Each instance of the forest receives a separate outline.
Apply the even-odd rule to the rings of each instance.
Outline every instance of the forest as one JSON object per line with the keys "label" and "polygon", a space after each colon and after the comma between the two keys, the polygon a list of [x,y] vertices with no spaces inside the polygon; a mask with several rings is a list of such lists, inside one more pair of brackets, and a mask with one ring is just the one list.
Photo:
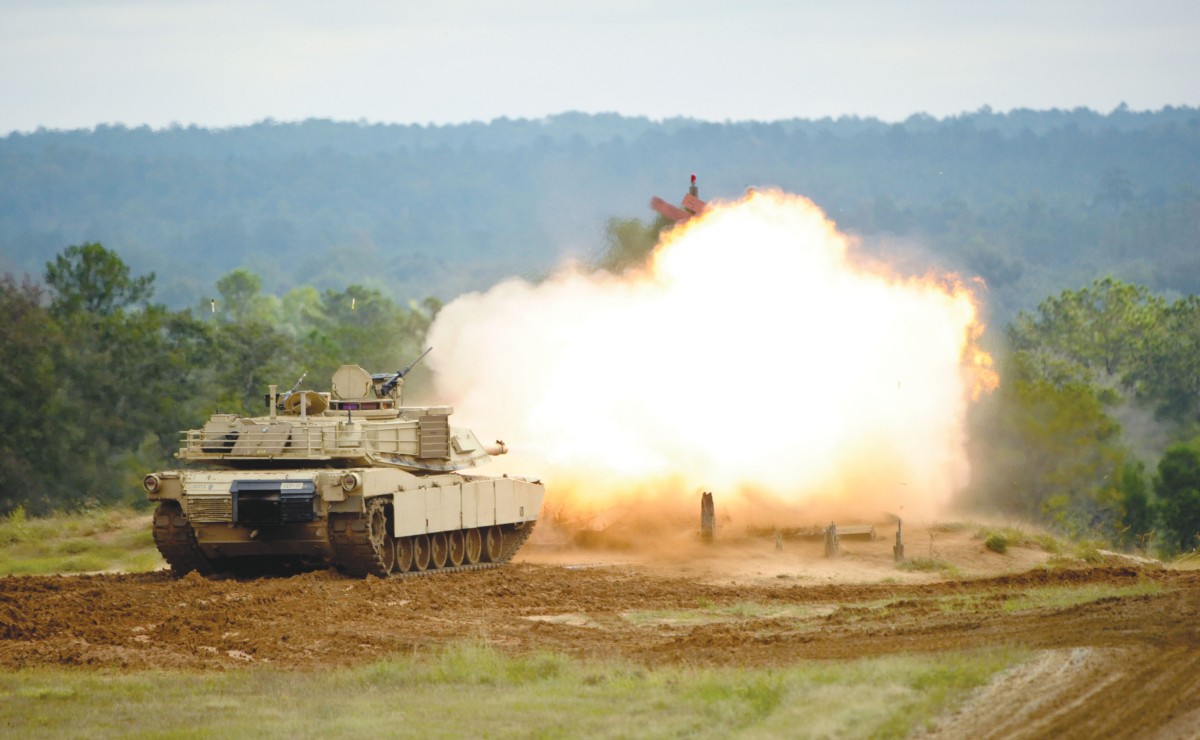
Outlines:
{"label": "forest", "polygon": [[333,290],[358,282],[400,301],[432,295],[445,300],[512,275],[538,276],[569,258],[591,263],[602,254],[604,226],[610,218],[644,218],[652,194],[677,202],[695,172],[704,198],[736,199],[749,187],[778,187],[810,198],[868,249],[894,257],[919,257],[987,280],[989,311],[1003,324],[1057,290],[1108,275],[1179,295],[1200,292],[1200,252],[1195,247],[1200,194],[1200,109],[1185,107],[1139,112],[1120,107],[1104,115],[1087,109],[995,112],[988,109],[942,119],[918,114],[896,124],[861,118],[715,123],[686,119],[658,121],[607,114],[566,113],[540,120],[509,120],[442,126],[392,125],[313,120],[219,129],[180,126],[159,130],[106,125],[87,130],[11,133],[0,141],[0,271],[39,276],[43,264],[67,245],[99,242],[117,250],[135,272],[157,274],[161,294],[173,309],[209,300],[215,280],[241,266],[261,276],[265,292],[281,295],[298,284]]}
{"label": "forest", "polygon": [[0,138],[0,423],[0,512],[43,512],[139,501],[141,474],[168,463],[180,430],[196,426],[212,411],[259,411],[266,383],[289,385],[302,370],[323,378],[347,356],[373,368],[400,368],[416,355],[441,302],[513,274],[538,278],[566,259],[613,271],[643,258],[664,224],[648,220],[646,202],[653,193],[676,201],[696,171],[706,198],[737,198],[747,186],[776,186],[811,197],[868,250],[894,261],[924,261],[985,278],[990,323],[986,341],[999,362],[1000,387],[973,407],[970,423],[973,482],[959,501],[1125,547],[1169,553],[1194,549],[1200,532],[1200,109],[1135,112],[1120,108],[1106,115],[1084,110],[979,112],[942,120],[917,115],[897,125],[865,119],[722,124],[569,113],[544,120],[434,127],[271,121],[236,129],[98,127],[88,131],[39,131]]}

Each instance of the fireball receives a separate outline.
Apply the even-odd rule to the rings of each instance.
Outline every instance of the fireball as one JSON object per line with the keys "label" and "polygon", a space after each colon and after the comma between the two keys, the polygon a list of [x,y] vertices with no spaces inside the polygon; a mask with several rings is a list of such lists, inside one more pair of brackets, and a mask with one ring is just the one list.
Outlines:
{"label": "fireball", "polygon": [[996,383],[987,356],[975,345],[982,329],[973,292],[952,275],[905,276],[855,255],[852,242],[809,200],[777,191],[759,191],[735,202],[710,204],[702,215],[667,231],[646,266],[617,276],[569,265],[541,283],[512,280],[453,301],[440,312],[429,336],[436,391],[476,428],[504,436],[512,451],[500,470],[537,471],[547,481],[549,506],[582,514],[643,501],[691,513],[702,490],[716,492],[718,504],[767,522],[782,511],[866,516],[903,509],[908,516],[933,514],[968,479],[964,418],[973,394]]}

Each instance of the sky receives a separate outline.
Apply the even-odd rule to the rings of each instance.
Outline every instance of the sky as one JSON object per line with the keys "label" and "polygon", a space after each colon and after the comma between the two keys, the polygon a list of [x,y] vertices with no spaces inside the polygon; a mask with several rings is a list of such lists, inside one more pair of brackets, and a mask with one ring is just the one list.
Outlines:
{"label": "sky", "polygon": [[898,122],[917,112],[942,117],[989,107],[996,110],[1088,107],[1106,113],[1122,103],[1137,111],[1200,103],[1200,6],[1195,0],[1008,0],[986,4],[956,0],[727,1],[585,0],[509,0],[505,2],[369,0],[347,3],[294,0],[0,0],[0,132],[92,127],[99,124],[228,126],[316,118],[355,121],[439,124],[500,118],[538,118],[568,111],[727,121],[863,116]]}

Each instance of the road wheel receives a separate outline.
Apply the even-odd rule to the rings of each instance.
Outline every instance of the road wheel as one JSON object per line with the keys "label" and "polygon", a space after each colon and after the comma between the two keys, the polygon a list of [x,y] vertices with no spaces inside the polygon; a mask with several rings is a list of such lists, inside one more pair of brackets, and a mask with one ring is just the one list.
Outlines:
{"label": "road wheel", "polygon": [[499,526],[490,526],[482,533],[483,545],[482,559],[486,562],[498,562],[501,557],[503,550],[503,534]]}
{"label": "road wheel", "polygon": [[412,537],[402,537],[395,540],[396,562],[396,571],[402,573],[410,572],[413,568],[414,562],[414,546]]}
{"label": "road wheel", "polygon": [[446,564],[448,556],[448,547],[447,536],[445,532],[437,532],[430,536],[431,546],[431,560],[434,567],[439,568],[443,568]]}
{"label": "road wheel", "polygon": [[430,564],[431,545],[429,535],[423,534],[412,537],[414,553],[414,569],[418,571],[424,571],[428,569]]}
{"label": "road wheel", "polygon": [[462,530],[456,530],[448,533],[447,537],[448,541],[448,560],[451,565],[456,567],[462,565],[465,557],[465,539]]}
{"label": "road wheel", "polygon": [[482,554],[482,537],[478,528],[473,528],[466,531],[464,536],[465,544],[465,561],[470,564],[475,564],[479,562]]}

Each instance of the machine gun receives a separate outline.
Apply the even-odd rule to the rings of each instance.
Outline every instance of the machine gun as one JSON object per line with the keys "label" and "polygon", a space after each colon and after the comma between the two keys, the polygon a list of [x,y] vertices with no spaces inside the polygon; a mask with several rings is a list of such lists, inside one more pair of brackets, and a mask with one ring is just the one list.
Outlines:
{"label": "machine gun", "polygon": [[[305,370],[301,375],[291,389],[284,393],[278,395],[275,399],[278,409],[283,410],[287,401],[291,396],[297,392],[308,373]],[[273,397],[269,394],[265,394],[264,399],[269,409]]]}
{"label": "machine gun", "polygon": [[397,372],[394,376],[384,383],[380,389],[380,394],[383,396],[389,396],[399,383],[407,374],[411,370],[431,351],[433,347],[429,347],[419,356],[405,367]]}
{"label": "machine gun", "polygon": [[296,392],[300,387],[304,380],[307,375],[307,371],[304,371],[290,390],[283,394],[283,399],[285,399],[289,396]]}

